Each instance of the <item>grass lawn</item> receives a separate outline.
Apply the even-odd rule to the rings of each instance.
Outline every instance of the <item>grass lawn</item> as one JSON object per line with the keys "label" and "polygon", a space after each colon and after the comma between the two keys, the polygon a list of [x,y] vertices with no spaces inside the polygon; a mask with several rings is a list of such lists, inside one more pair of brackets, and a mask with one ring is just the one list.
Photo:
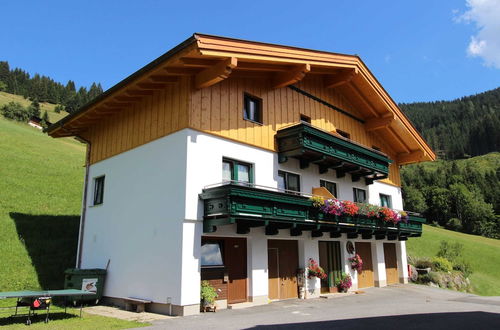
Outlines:
{"label": "grass lawn", "polygon": [[458,242],[464,245],[463,257],[472,265],[474,272],[470,278],[474,293],[487,296],[500,295],[500,240],[486,238],[479,236],[465,234],[425,225],[424,226],[422,237],[416,238],[410,238],[407,242],[407,254],[420,257],[434,257],[438,251],[441,240],[445,240],[451,242]]}
{"label": "grass lawn", "polygon": [[123,329],[137,327],[144,327],[151,324],[123,320],[84,313],[82,318],[79,317],[79,309],[69,310],[68,308],[68,314],[64,313],[64,309],[62,308],[51,306],[50,320],[48,324],[44,323],[44,312],[40,311],[37,317],[31,320],[33,323],[27,328],[25,324],[26,320],[26,316],[22,316],[14,318],[7,318],[14,313],[14,309],[4,309],[0,311],[0,326],[8,326],[9,329],[93,329]]}
{"label": "grass lawn", "polygon": [[[26,107],[30,105],[32,102],[28,99],[26,99],[22,96],[8,93],[4,92],[0,92],[0,107],[10,102],[17,102]],[[54,112],[55,104],[45,103],[47,102],[41,102],[40,105],[41,111],[41,115],[43,115],[44,111],[47,111],[49,118],[49,122],[53,123],[69,114],[64,111],[58,113]]]}
{"label": "grass lawn", "polygon": [[[10,291],[35,289],[62,289],[64,284],[64,269],[75,266],[75,260],[84,173],[85,148],[82,144],[72,139],[53,139],[40,131],[25,124],[9,121],[0,116],[0,279],[0,291]],[[47,325],[42,322],[31,327],[44,327],[48,329],[79,328],[123,328],[142,325],[142,323],[129,322],[86,314],[83,320],[76,318],[66,318],[51,322]],[[1,309],[0,314],[0,325],[7,321],[2,317],[10,315],[12,311]],[[0,307],[13,306],[14,300],[0,300]],[[10,327],[25,327],[23,321]]]}

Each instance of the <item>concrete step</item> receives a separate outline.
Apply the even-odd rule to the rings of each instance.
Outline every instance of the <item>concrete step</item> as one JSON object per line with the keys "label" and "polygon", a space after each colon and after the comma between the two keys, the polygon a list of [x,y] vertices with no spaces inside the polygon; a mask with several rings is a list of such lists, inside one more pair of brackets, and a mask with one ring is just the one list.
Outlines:
{"label": "concrete step", "polygon": [[244,303],[229,304],[227,305],[227,309],[241,309],[255,306],[256,305],[251,302],[242,302]]}

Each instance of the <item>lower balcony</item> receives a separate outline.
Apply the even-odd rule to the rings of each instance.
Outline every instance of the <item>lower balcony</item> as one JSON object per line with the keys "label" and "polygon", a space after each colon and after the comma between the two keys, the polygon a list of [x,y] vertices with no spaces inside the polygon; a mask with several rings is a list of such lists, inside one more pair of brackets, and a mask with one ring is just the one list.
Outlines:
{"label": "lower balcony", "polygon": [[408,220],[395,223],[359,215],[351,216],[337,216],[323,213],[319,208],[314,206],[310,196],[291,192],[279,191],[273,188],[231,182],[207,187],[199,195],[204,204],[204,221],[203,225],[204,233],[211,233],[216,231],[219,226],[235,224],[237,233],[246,235],[252,227],[265,227],[265,235],[276,235],[280,229],[289,229],[291,236],[300,236],[305,231],[311,231],[313,237],[320,237],[326,234],[333,238],[340,237],[342,233],[346,233],[348,238],[379,239],[400,240],[406,240],[410,237],[420,237],[422,232],[422,225],[426,220],[416,213],[408,213]]}

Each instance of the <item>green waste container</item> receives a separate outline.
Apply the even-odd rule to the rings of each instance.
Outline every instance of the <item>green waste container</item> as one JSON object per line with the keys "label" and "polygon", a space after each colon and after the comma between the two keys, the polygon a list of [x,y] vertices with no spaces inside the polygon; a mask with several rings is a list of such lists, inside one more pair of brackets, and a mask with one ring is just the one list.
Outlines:
{"label": "green waste container", "polygon": [[74,304],[77,301],[82,301],[93,302],[96,304],[99,302],[103,295],[105,278],[107,273],[106,269],[85,269],[73,268],[65,270],[65,283],[64,285],[65,289],[74,289],[91,291],[96,293],[96,295],[88,296],[84,296],[80,298],[72,300]]}

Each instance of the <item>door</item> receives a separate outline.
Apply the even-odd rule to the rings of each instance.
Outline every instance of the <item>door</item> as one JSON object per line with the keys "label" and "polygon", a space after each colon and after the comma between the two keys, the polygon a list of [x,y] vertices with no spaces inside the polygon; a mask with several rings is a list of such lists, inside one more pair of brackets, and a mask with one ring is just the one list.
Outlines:
{"label": "door", "polygon": [[284,299],[297,298],[298,296],[297,276],[298,262],[298,243],[294,240],[268,240],[268,263],[269,285],[269,299]]}
{"label": "door", "polygon": [[358,288],[374,287],[373,266],[371,248],[371,243],[363,242],[355,242],[355,249],[356,253],[360,256],[363,262],[363,268],[361,273],[358,273]]}
{"label": "door", "polygon": [[321,280],[321,292],[329,292],[331,288],[335,288],[335,279],[340,278],[342,272],[341,257],[340,247],[340,243],[335,241],[319,241],[319,264],[325,271],[328,276],[327,278]]}
{"label": "door", "polygon": [[388,285],[393,284],[397,284],[399,281],[399,277],[397,265],[396,248],[395,243],[384,243],[384,254],[386,273],[387,283]]}
{"label": "door", "polygon": [[247,301],[247,255],[246,238],[224,238],[225,256],[225,264],[227,268],[228,278],[227,298],[229,304],[243,302]]}

